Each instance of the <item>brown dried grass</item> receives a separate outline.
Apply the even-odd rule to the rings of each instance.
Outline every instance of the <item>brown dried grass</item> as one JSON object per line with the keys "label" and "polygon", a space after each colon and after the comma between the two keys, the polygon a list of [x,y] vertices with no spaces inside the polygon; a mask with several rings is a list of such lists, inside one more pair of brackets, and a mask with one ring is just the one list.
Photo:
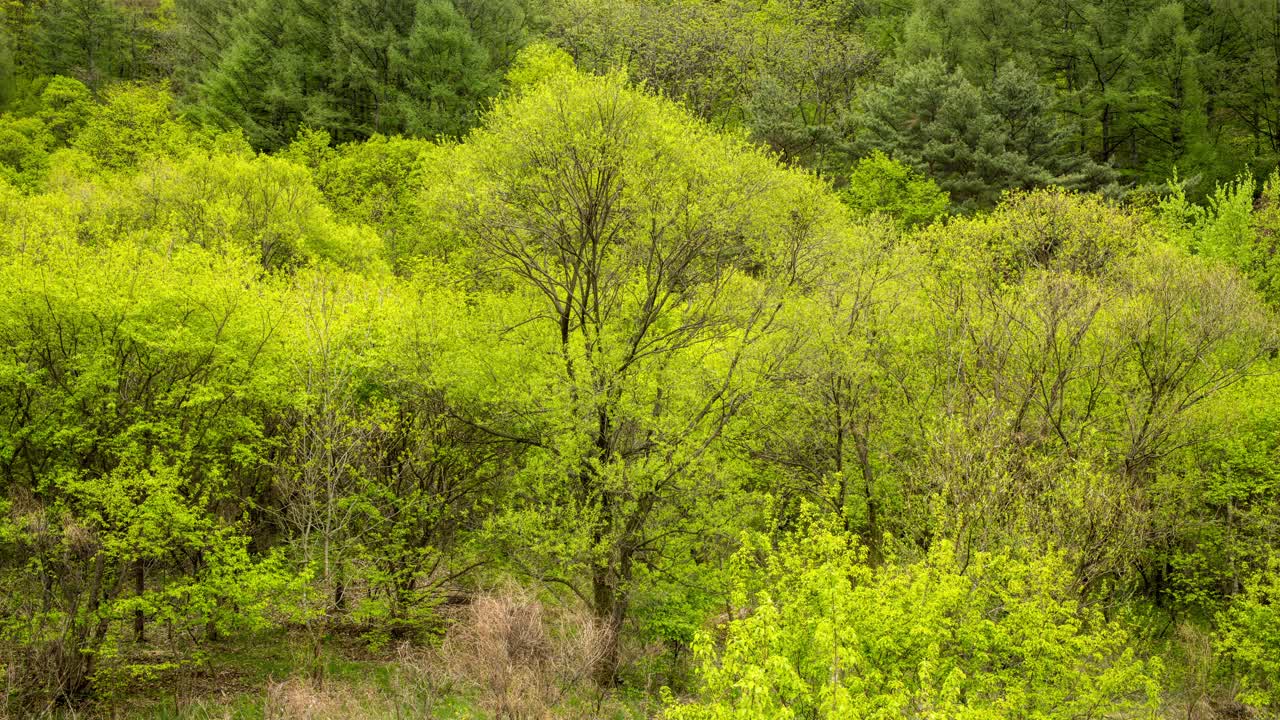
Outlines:
{"label": "brown dried grass", "polygon": [[476,597],[447,635],[441,651],[443,666],[461,683],[473,685],[478,691],[477,703],[495,718],[517,720],[556,717],[558,708],[572,691],[591,687],[591,670],[606,648],[606,634],[589,612],[578,609],[551,611],[527,589],[512,585]]}

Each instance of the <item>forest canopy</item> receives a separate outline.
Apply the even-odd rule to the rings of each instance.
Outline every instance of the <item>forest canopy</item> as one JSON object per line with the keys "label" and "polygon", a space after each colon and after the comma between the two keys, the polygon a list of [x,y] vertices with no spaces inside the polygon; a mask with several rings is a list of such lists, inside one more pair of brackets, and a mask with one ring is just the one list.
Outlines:
{"label": "forest canopy", "polygon": [[0,5],[0,652],[5,717],[660,717],[686,719],[958,717],[991,718],[1273,717],[1280,708],[1280,267],[1275,259],[1280,227],[1280,9],[1263,0],[1157,2],[624,0],[11,0]]}

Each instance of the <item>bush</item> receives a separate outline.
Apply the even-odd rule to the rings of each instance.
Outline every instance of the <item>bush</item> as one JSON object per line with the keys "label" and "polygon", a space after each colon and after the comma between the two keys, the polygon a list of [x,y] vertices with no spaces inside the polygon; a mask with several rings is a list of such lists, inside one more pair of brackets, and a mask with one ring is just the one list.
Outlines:
{"label": "bush", "polygon": [[1219,615],[1218,651],[1230,662],[1240,680],[1239,698],[1243,703],[1273,710],[1280,710],[1280,559],[1272,558],[1266,570],[1257,573],[1247,582],[1243,593],[1235,598],[1229,609]]}
{"label": "bush", "polygon": [[1158,703],[1160,662],[1139,660],[1127,647],[1126,633],[1074,597],[1069,566],[1055,552],[1034,557],[974,553],[961,565],[952,546],[939,542],[922,561],[870,567],[857,540],[827,524],[812,522],[771,551],[766,538],[749,539],[735,558],[738,581],[735,616],[723,628],[722,644],[704,632],[694,647],[702,662],[702,686],[694,702],[669,704],[667,717],[673,720],[882,717],[1078,718],[1096,715],[1101,707],[1119,715]]}
{"label": "bush", "polygon": [[851,174],[849,184],[841,193],[841,197],[850,208],[860,215],[887,214],[902,228],[910,228],[927,224],[945,215],[950,201],[949,194],[938,187],[937,183],[877,150],[857,163]]}

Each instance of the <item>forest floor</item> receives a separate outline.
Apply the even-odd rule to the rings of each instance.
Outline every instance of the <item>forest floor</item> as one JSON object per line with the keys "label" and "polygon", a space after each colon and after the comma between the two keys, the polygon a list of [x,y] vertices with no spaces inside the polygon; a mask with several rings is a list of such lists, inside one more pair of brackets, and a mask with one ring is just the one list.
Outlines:
{"label": "forest floor", "polygon": [[[131,647],[130,656],[136,663],[146,659],[164,669],[120,683],[113,698],[79,706],[50,708],[33,716],[53,720],[462,720],[503,717],[560,718],[567,720],[633,720],[661,716],[661,705],[653,694],[637,691],[603,694],[593,688],[572,688],[550,700],[527,686],[528,681],[495,674],[487,678],[459,678],[449,659],[436,650],[403,646],[373,651],[359,635],[328,635],[318,647],[302,632],[273,631],[243,638],[212,643],[203,657],[167,668],[164,648],[152,644]],[[1261,717],[1209,688],[1208,678],[1192,678],[1199,663],[1185,644],[1169,643],[1166,676],[1180,691],[1166,693],[1154,717],[1199,720],[1248,720]],[[0,720],[15,720],[0,705]]]}
{"label": "forest floor", "polygon": [[[114,699],[103,699],[82,706],[49,708],[36,717],[66,720],[395,720],[421,719],[458,720],[498,717],[514,713],[521,717],[595,718],[637,719],[651,716],[657,707],[638,696],[602,695],[596,691],[568,692],[544,707],[531,707],[529,695],[516,685],[485,691],[452,676],[446,660],[432,650],[403,647],[374,651],[357,636],[326,636],[317,655],[314,644],[304,633],[277,631],[212,644],[209,651],[197,660],[121,682]],[[164,649],[146,645],[131,651],[136,660],[147,658],[161,668],[166,662]],[[9,720],[2,705],[0,720]]]}

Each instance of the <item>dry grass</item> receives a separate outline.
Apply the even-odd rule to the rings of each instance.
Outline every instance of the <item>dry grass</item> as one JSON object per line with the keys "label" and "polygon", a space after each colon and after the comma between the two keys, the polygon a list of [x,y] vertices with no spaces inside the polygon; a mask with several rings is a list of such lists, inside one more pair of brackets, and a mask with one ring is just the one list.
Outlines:
{"label": "dry grass", "polygon": [[[319,681],[305,673],[278,681],[268,681],[255,693],[243,693],[229,697],[204,696],[187,702],[180,708],[147,716],[159,720],[238,720],[242,718],[269,720],[401,720],[438,717],[437,711],[452,695],[448,679],[438,672],[433,662],[406,650],[400,658],[392,662],[390,682],[375,682],[370,679],[347,678]],[[470,713],[454,711],[448,717],[473,717]]]}
{"label": "dry grass", "polygon": [[528,590],[513,585],[477,597],[448,634],[441,651],[443,666],[460,682],[476,686],[480,707],[497,719],[526,720],[565,716],[562,705],[571,692],[591,688],[591,669],[605,650],[605,635],[591,615],[584,611],[563,610],[553,613]]}
{"label": "dry grass", "polygon": [[1187,621],[1177,625],[1173,642],[1166,660],[1171,671],[1165,702],[1164,715],[1171,718],[1185,718],[1189,720],[1251,720],[1256,714],[1235,699],[1238,687],[1233,684],[1225,684],[1217,671],[1217,661],[1210,634],[1203,628]]}
{"label": "dry grass", "polygon": [[264,720],[327,720],[335,718],[350,718],[366,716],[375,704],[380,704],[380,699],[370,689],[331,684],[325,686],[303,679],[296,678],[274,683],[266,687],[263,711]]}
{"label": "dry grass", "polygon": [[320,684],[304,678],[293,678],[288,680],[269,684],[264,693],[262,717],[266,720],[386,720],[406,718],[433,718],[434,705],[438,696],[435,692],[423,692],[416,684],[393,687],[390,692],[370,685],[347,682]]}
{"label": "dry grass", "polygon": [[[264,645],[235,646],[208,666],[134,688],[116,703],[98,702],[71,707],[59,706],[36,716],[61,719],[132,718],[155,720],[402,720],[422,718],[532,720],[643,717],[650,703],[620,698],[595,687],[591,670],[604,651],[606,638],[589,611],[542,602],[533,592],[513,584],[478,596],[457,612],[439,649],[402,645],[393,656],[356,653],[354,648],[327,645],[326,673],[314,673],[308,650],[297,636],[275,635],[259,639]],[[0,720],[8,718],[0,702]]]}

